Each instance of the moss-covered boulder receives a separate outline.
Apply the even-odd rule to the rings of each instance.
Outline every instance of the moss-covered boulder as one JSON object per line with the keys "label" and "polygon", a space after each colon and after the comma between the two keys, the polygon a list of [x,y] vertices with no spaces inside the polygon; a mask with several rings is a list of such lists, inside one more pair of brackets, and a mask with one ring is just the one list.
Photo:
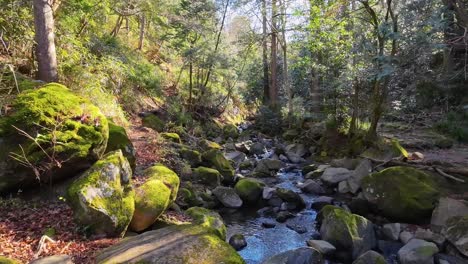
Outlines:
{"label": "moss-covered boulder", "polygon": [[165,127],[165,124],[160,118],[153,114],[150,114],[142,118],[142,124],[145,128],[146,127],[156,130],[158,132],[163,132]]}
{"label": "moss-covered boulder", "polygon": [[150,179],[135,190],[135,211],[132,220],[130,224],[130,229],[134,231],[139,232],[144,230],[153,224],[162,213],[166,210],[170,203],[171,189],[166,186],[161,180],[155,179]]}
{"label": "moss-covered boulder", "polygon": [[450,218],[447,222],[442,232],[449,242],[458,249],[458,251],[466,257],[468,257],[468,215],[463,216],[458,216]]}
{"label": "moss-covered boulder", "polygon": [[213,167],[219,171],[223,177],[223,180],[228,183],[230,183],[234,182],[234,179],[235,171],[232,165],[231,164],[224,156],[220,151],[216,150],[211,150],[204,152],[202,156],[203,161],[207,163],[210,167]]}
{"label": "moss-covered boulder", "polygon": [[132,169],[135,169],[136,163],[136,153],[134,147],[127,134],[126,130],[122,127],[117,125],[112,122],[109,122],[109,137],[106,150],[106,153],[114,151],[120,149],[131,165]]}
{"label": "moss-covered boulder", "polygon": [[431,214],[439,198],[439,193],[434,184],[431,176],[419,170],[409,167],[391,167],[377,173],[370,174],[362,179],[362,186],[364,197],[372,204],[374,204],[383,215],[397,221],[416,223],[424,222],[430,220]]}
{"label": "moss-covered boulder", "polygon": [[223,127],[223,134],[225,138],[230,138],[235,139],[239,136],[239,132],[236,126],[231,124],[228,124]]}
{"label": "moss-covered boulder", "polygon": [[202,150],[208,151],[209,150],[221,150],[222,148],[222,146],[215,142],[204,139],[200,141],[199,144]]}
{"label": "moss-covered boulder", "polygon": [[209,210],[205,208],[201,207],[193,207],[186,210],[186,214],[192,218],[192,222],[197,225],[200,225],[206,228],[213,230],[221,239],[225,240],[226,238],[227,228],[224,223],[222,218],[217,212]]}
{"label": "moss-covered boulder", "polygon": [[200,153],[199,151],[190,149],[184,147],[179,150],[179,152],[180,156],[184,159],[193,167],[197,166],[198,165],[202,162],[202,158]]}
{"label": "moss-covered boulder", "polygon": [[377,143],[372,147],[368,149],[361,154],[361,157],[368,158],[372,160],[378,160],[385,161],[389,160],[393,158],[402,157],[408,157],[408,153],[401,145],[397,139],[379,139]]}
{"label": "moss-covered boulder", "polygon": [[199,182],[206,185],[210,186],[215,187],[220,185],[223,177],[222,176],[218,170],[210,168],[204,167],[199,167],[195,169],[194,168],[193,173],[194,179]]}
{"label": "moss-covered boulder", "polygon": [[177,226],[171,226],[143,233],[143,234],[125,239],[119,243],[104,250],[97,255],[96,262],[102,264],[127,263],[168,264],[217,264],[221,263],[230,264],[244,264],[243,260],[233,248],[209,229],[200,225],[181,225]]}
{"label": "moss-covered boulder", "polygon": [[64,86],[56,83],[50,83],[38,89],[25,91],[18,96],[12,104],[12,108],[5,117],[0,118],[0,194],[10,190],[23,189],[40,181],[45,182],[55,182],[61,179],[72,177],[77,173],[88,168],[103,155],[106,148],[109,134],[108,121],[98,108],[85,99],[74,94]]}
{"label": "moss-covered boulder", "polygon": [[179,135],[176,133],[161,133],[160,136],[167,140],[175,143],[179,143],[179,144],[181,143],[181,139]]}
{"label": "moss-covered boulder", "polygon": [[172,204],[176,199],[180,184],[180,180],[177,174],[173,171],[165,166],[161,164],[157,164],[157,165],[151,167],[145,170],[144,173],[145,177],[152,180],[159,180],[163,182],[165,186],[166,186],[171,190],[170,199],[170,204]]}
{"label": "moss-covered boulder", "polygon": [[21,262],[17,260],[9,258],[2,256],[0,256],[0,264],[20,264]]}
{"label": "moss-covered boulder", "polygon": [[237,182],[235,186],[235,190],[244,203],[254,203],[258,202],[261,198],[264,186],[266,185],[262,182],[254,179],[245,178]]}
{"label": "moss-covered boulder", "polygon": [[327,205],[319,212],[321,220],[320,232],[322,239],[327,241],[337,248],[340,251],[351,251],[353,260],[365,252],[375,247],[376,243],[376,238],[372,222],[361,216],[353,214],[341,208],[335,206]]}
{"label": "moss-covered boulder", "polygon": [[79,225],[94,234],[102,234],[110,236],[123,236],[132,218],[134,211],[134,192],[132,188],[131,181],[132,173],[130,165],[119,149],[117,151],[106,154],[102,159],[98,161],[89,169],[70,185],[67,191],[68,200],[74,212],[75,219]]}

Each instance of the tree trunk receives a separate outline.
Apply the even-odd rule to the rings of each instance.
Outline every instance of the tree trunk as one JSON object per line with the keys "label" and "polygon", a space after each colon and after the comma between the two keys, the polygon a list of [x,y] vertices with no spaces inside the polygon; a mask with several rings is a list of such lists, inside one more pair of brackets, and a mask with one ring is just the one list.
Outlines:
{"label": "tree trunk", "polygon": [[262,48],[263,56],[262,54],[263,64],[263,104],[267,105],[268,103],[269,105],[269,79],[268,58],[268,53],[267,40],[268,36],[267,27],[267,17],[266,4],[266,0],[262,0],[262,31],[263,35],[262,42]]}
{"label": "tree trunk", "polygon": [[189,99],[188,103],[189,107],[189,112],[192,108],[192,101],[193,83],[193,65],[192,61],[190,61],[189,66]]}
{"label": "tree trunk", "polygon": [[277,16],[277,7],[276,0],[272,0],[272,12],[271,25],[272,29],[271,46],[271,84],[269,92],[270,101],[270,105],[272,109],[277,109],[278,103],[278,98],[277,75],[277,22],[276,24]]}
{"label": "tree trunk", "polygon": [[288,100],[288,118],[290,122],[292,121],[293,107],[293,93],[292,88],[289,82],[289,78],[288,73],[289,75],[288,66],[287,45],[286,30],[287,16],[286,18],[287,9],[286,2],[287,1],[283,0],[281,4],[282,8],[282,18],[283,16],[282,23],[282,36],[283,66],[283,77],[284,87],[287,92]]}
{"label": "tree trunk", "polygon": [[57,65],[56,52],[54,40],[54,18],[51,4],[46,0],[34,0],[34,8],[35,40],[37,45],[36,48],[36,56],[38,64],[38,79],[47,82],[53,82],[58,80]]}
{"label": "tree trunk", "polygon": [[138,50],[142,50],[143,46],[143,44],[145,32],[146,19],[144,14],[143,13],[140,17],[140,26],[139,39]]}

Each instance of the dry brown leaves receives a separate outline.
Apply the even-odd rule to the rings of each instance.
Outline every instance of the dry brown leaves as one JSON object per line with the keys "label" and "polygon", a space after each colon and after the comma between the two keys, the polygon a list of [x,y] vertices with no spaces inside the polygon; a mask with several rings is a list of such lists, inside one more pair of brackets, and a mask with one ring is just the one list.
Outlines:
{"label": "dry brown leaves", "polygon": [[97,239],[88,239],[78,234],[76,225],[73,221],[73,211],[63,202],[28,202],[15,199],[10,200],[0,200],[0,255],[19,260],[26,263],[34,259],[34,255],[37,251],[38,245],[41,238],[48,230],[53,229],[56,233],[52,237],[56,243],[49,242],[45,243],[44,251],[38,257],[42,257],[60,254],[66,254],[72,257],[75,263],[93,263],[93,257],[97,251],[112,245],[118,241],[118,239],[109,239],[105,238]]}

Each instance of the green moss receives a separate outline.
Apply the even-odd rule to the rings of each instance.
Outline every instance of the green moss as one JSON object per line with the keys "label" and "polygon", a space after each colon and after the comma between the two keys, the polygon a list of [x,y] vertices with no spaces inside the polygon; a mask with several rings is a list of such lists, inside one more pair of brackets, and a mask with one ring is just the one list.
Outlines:
{"label": "green moss", "polygon": [[419,170],[409,167],[390,167],[378,173],[374,173],[367,176],[362,180],[362,186],[364,194],[369,201],[376,204],[383,214],[396,220],[412,222],[419,222],[429,219],[432,212],[438,199],[439,193],[434,184],[431,176]]}
{"label": "green moss", "polygon": [[204,150],[220,150],[223,148],[218,143],[204,139],[199,143],[201,148]]}
{"label": "green moss", "polygon": [[290,130],[286,130],[282,135],[282,137],[286,140],[291,141],[297,138],[298,136],[299,138],[300,133],[295,129],[288,129]]}
{"label": "green moss", "polygon": [[190,163],[191,166],[196,166],[202,162],[202,158],[200,152],[195,150],[192,150],[184,147],[182,148],[181,148],[179,152],[182,158],[186,160]]}
{"label": "green moss", "polygon": [[205,152],[204,152],[202,156],[203,160],[218,170],[223,176],[225,181],[229,182],[233,182],[234,178],[235,171],[231,164],[224,156],[220,151],[216,150],[210,150]]}
{"label": "green moss", "polygon": [[0,264],[21,264],[21,262],[17,260],[8,258],[6,257],[0,256]]}
{"label": "green moss", "polygon": [[70,185],[67,191],[68,200],[74,210],[75,218],[80,225],[91,228],[92,232],[99,234],[105,234],[113,236],[123,236],[131,219],[135,208],[135,203],[134,199],[135,195],[130,182],[131,174],[130,165],[120,150],[107,154]]}
{"label": "green moss", "polygon": [[126,132],[125,128],[117,125],[109,121],[109,137],[106,150],[106,153],[114,151],[120,149],[129,162],[133,169],[135,168],[136,164],[135,150],[132,143],[129,138]]}
{"label": "green moss", "polygon": [[171,189],[171,194],[170,199],[171,203],[175,201],[180,184],[180,180],[178,176],[175,172],[163,165],[159,164],[156,165],[151,167],[145,170],[144,174],[145,176],[151,179],[158,179],[160,180],[167,186]]}
{"label": "green moss", "polygon": [[143,126],[151,128],[157,131],[158,132],[163,132],[165,127],[165,125],[163,121],[158,117],[156,115],[150,114],[142,119],[142,124]]}
{"label": "green moss", "polygon": [[131,229],[138,232],[143,230],[147,228],[156,221],[159,216],[166,210],[170,203],[171,189],[166,186],[161,180],[155,179],[150,179],[142,185],[136,189],[135,204],[135,212],[133,216],[132,221],[130,225]]}
{"label": "green moss", "polygon": [[171,141],[175,143],[179,143],[180,145],[181,141],[180,136],[176,133],[161,133],[160,135],[165,139]]}
{"label": "green moss", "polygon": [[263,191],[264,183],[254,179],[242,179],[236,183],[235,188],[236,193],[237,193],[244,202],[248,203],[252,203],[257,202],[260,198]]}
{"label": "green moss", "polygon": [[238,130],[236,126],[231,124],[230,124],[223,126],[223,135],[227,138],[231,138],[236,139],[239,135],[239,134]]}
{"label": "green moss", "polygon": [[222,176],[218,170],[213,169],[205,167],[199,167],[193,170],[193,171],[195,179],[200,182],[209,185],[214,186],[218,186],[221,184]]}
{"label": "green moss", "polygon": [[227,239],[226,238],[227,229],[221,217],[217,212],[211,211],[205,208],[199,207],[193,207],[186,210],[186,214],[192,218],[194,224],[203,226],[212,230],[217,234],[217,236],[223,240]]}

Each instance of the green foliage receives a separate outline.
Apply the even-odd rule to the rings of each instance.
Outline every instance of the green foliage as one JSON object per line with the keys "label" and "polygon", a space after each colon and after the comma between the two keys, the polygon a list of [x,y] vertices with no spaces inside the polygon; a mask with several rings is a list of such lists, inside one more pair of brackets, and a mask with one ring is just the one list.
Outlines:
{"label": "green foliage", "polygon": [[444,120],[438,122],[435,126],[436,130],[453,138],[461,142],[468,143],[468,114],[461,112],[449,112]]}

